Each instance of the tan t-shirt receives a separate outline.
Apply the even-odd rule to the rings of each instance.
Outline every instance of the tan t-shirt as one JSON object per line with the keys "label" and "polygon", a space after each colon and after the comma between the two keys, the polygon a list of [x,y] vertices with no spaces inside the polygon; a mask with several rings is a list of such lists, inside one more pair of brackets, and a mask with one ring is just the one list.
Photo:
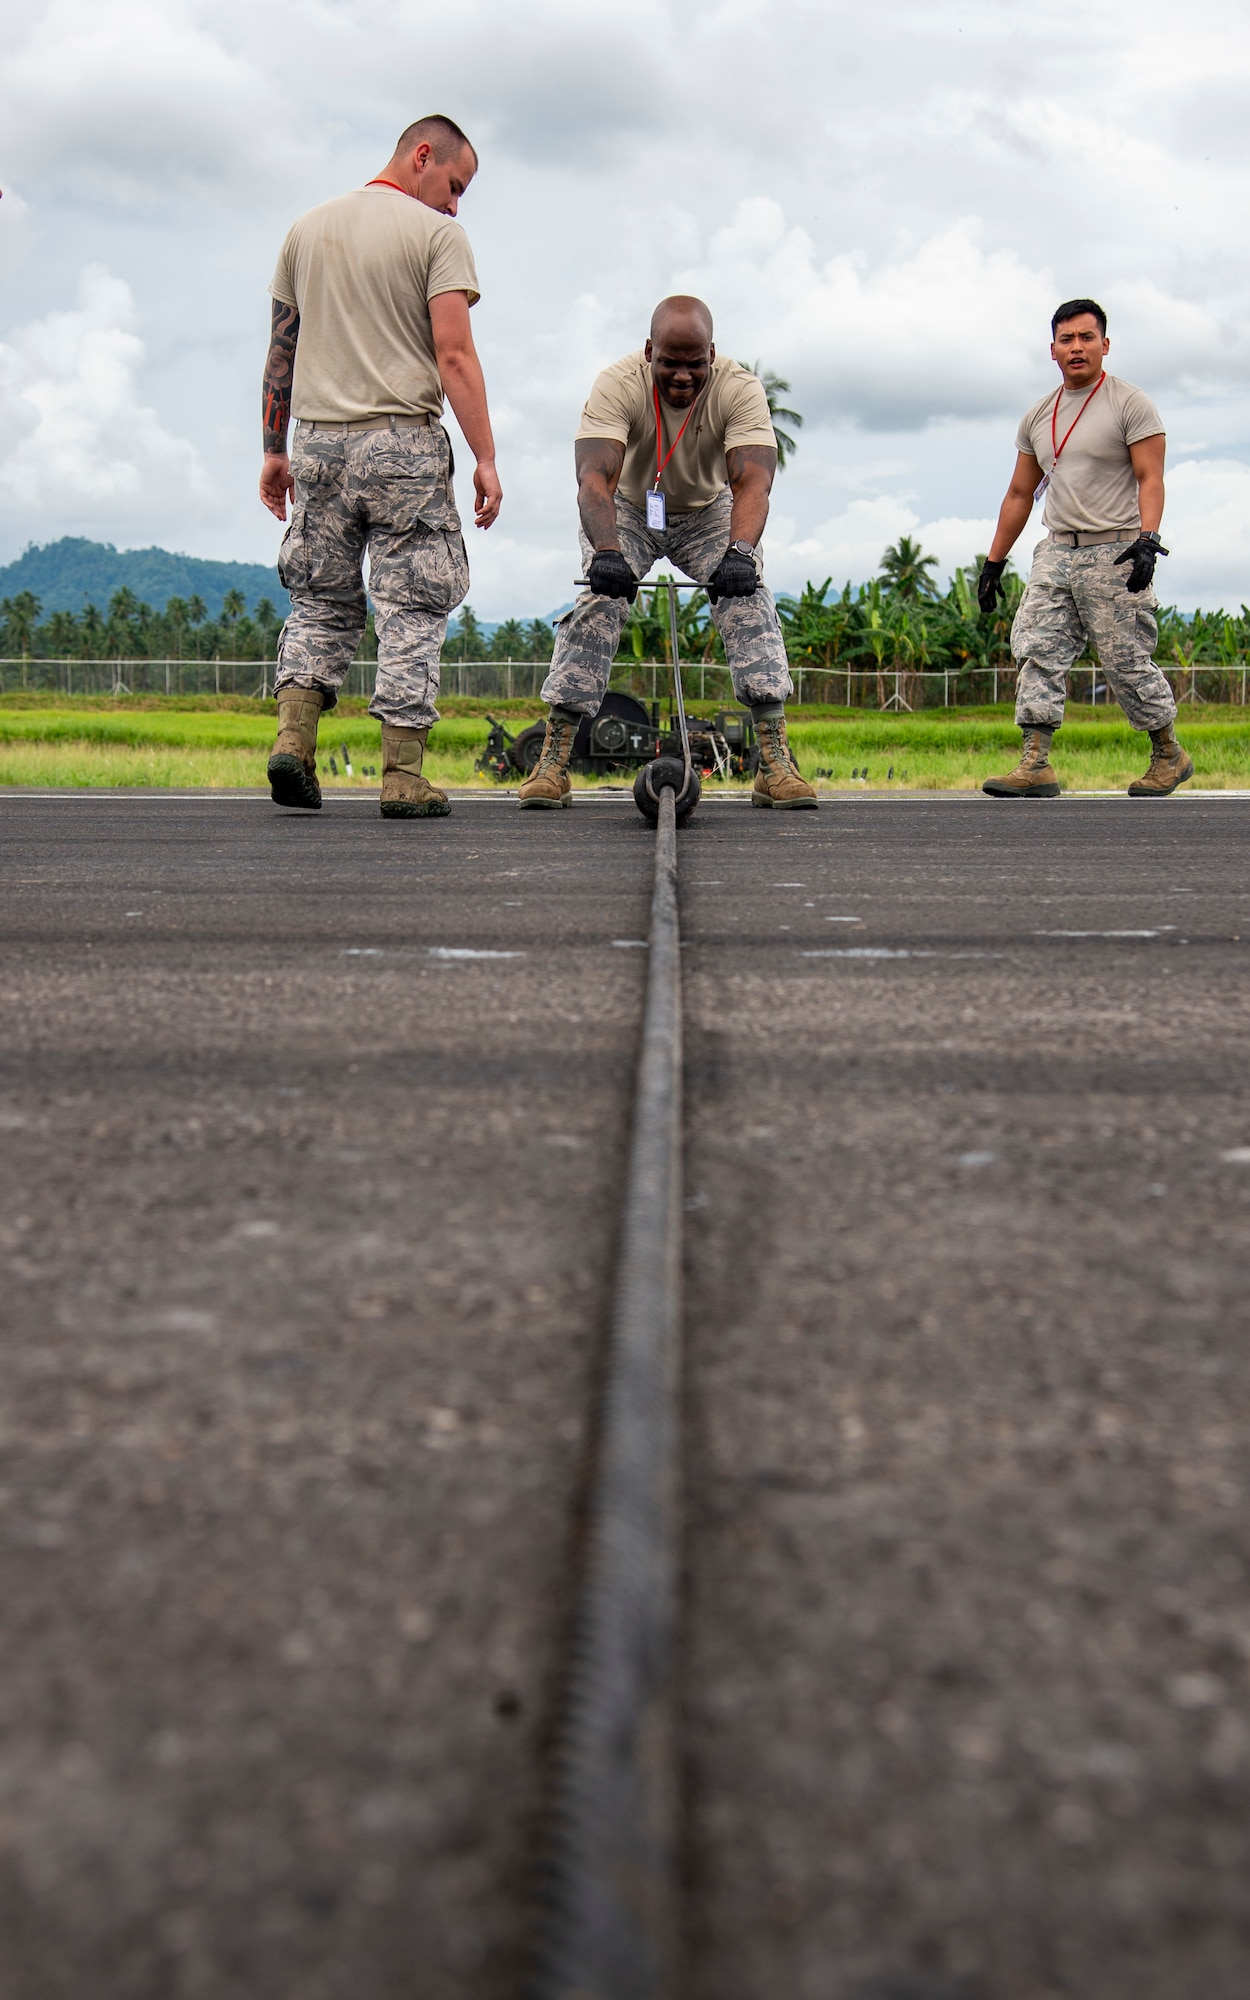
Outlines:
{"label": "tan t-shirt", "polygon": [[428,310],[428,299],[452,291],[467,292],[470,306],[480,297],[471,249],[460,224],[396,189],[370,185],[313,208],[293,225],[282,247],[270,290],[273,297],[300,310],[293,386],[293,415],[300,420],[343,422],[388,415],[443,414],[443,396]]}
{"label": "tan t-shirt", "polygon": [[[661,487],[670,513],[692,511],[712,504],[727,484],[725,451],[739,445],[776,446],[763,384],[736,361],[717,356],[680,442],[662,474]],[[596,379],[582,413],[576,439],[610,438],[627,446],[618,489],[625,499],[641,509],[647,488],[654,484],[657,464],[656,422],[651,369],[642,350],[607,367]],[[674,442],[688,413],[671,409],[661,400],[664,454]]]}
{"label": "tan t-shirt", "polygon": [[[1058,531],[1087,533],[1123,530],[1132,538],[1141,531],[1138,488],[1128,446],[1165,431],[1156,406],[1143,391],[1109,374],[1068,437],[1045,495],[1045,525]],[[1016,441],[1017,451],[1033,455],[1047,474],[1054,464],[1052,417],[1059,394],[1054,437],[1060,446],[1090,391],[1052,390],[1029,409],[1020,425]]]}

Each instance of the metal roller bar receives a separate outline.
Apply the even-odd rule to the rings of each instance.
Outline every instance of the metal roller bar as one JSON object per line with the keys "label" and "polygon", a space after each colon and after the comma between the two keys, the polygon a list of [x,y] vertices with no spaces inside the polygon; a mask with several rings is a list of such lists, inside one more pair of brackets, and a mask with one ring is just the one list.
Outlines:
{"label": "metal roller bar", "polygon": [[685,708],[680,659],[677,611],[677,594],[679,587],[671,577],[662,580],[668,591],[670,637],[673,687],[676,703],[683,754],[684,770],[682,797],[688,799],[691,787],[692,762],[687,719]]}
{"label": "metal roller bar", "polygon": [[674,1683],[680,1528],[678,1453],[680,1354],[682,1060],[680,946],[676,890],[676,795],[667,787],[660,793],[646,998],[625,1201],[583,1569],[556,1767],[537,1966],[528,1988],[530,2000],[674,2000],[678,1990],[679,1927],[677,1882],[678,1788]]}

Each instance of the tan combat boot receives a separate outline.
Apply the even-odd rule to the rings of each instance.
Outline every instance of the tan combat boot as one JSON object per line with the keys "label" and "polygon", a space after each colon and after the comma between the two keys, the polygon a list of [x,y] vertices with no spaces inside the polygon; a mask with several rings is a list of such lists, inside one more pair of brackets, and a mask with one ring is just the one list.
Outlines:
{"label": "tan combat boot", "polygon": [[1005,776],[984,781],[981,789],[986,794],[998,797],[1054,797],[1060,795],[1060,786],[1056,774],[1049,761],[1049,752],[1054,730],[1050,727],[1031,726],[1023,728],[1023,745],[1021,757],[1015,769]]}
{"label": "tan combat boot", "polygon": [[1194,775],[1194,764],[1175,736],[1174,725],[1170,724],[1158,730],[1151,731],[1152,754],[1147,772],[1128,786],[1128,795],[1132,797],[1165,797]]}
{"label": "tan combat boot", "polygon": [[784,710],[779,705],[775,713],[754,714],[759,746],[759,763],[751,795],[752,805],[766,808],[817,809],[818,803],[815,787],[801,777],[789,748]]}
{"label": "tan combat boot", "polygon": [[530,775],[519,788],[518,799],[522,807],[547,808],[571,806],[571,785],[568,769],[581,715],[554,705],[549,712],[543,746],[538,761]]}
{"label": "tan combat boot", "polygon": [[279,732],[266,769],[273,801],[285,806],[319,810],[322,803],[320,787],[315,774],[318,721],[323,708],[323,695],[320,689],[289,685],[277,693]]}
{"label": "tan combat boot", "polygon": [[422,774],[423,757],[430,727],[406,728],[383,723],[382,727],[383,771],[380,811],[383,817],[433,817],[449,815],[451,808],[447,794],[430,783]]}

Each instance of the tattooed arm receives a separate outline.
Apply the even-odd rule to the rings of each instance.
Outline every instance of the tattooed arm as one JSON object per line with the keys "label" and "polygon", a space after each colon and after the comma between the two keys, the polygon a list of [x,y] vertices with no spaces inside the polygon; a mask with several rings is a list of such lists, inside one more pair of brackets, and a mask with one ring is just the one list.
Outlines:
{"label": "tattooed arm", "polygon": [[291,410],[293,370],[299,331],[299,313],[296,307],[275,299],[273,303],[271,340],[263,380],[263,434],[265,454],[260,483],[260,496],[265,506],[281,521],[285,521],[287,497],[294,491],[287,450],[287,439]]}
{"label": "tattooed arm", "polygon": [[580,520],[584,533],[596,552],[620,551],[615,508],[615,495],[625,456],[625,446],[614,439],[578,439],[574,446]]}
{"label": "tattooed arm", "polygon": [[771,447],[739,446],[726,451],[726,469],[732,496],[730,539],[747,541],[757,547],[763,535],[769,512],[769,497],[777,465],[777,451]]}

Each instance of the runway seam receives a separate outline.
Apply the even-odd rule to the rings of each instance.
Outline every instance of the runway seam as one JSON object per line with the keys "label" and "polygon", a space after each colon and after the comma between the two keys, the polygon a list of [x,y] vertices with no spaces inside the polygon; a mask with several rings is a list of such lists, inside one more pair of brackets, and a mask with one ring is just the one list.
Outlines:
{"label": "runway seam", "polygon": [[589,1504],[585,1559],[578,1589],[563,1712],[557,1732],[551,1806],[540,1898],[539,1942],[528,2000],[656,2000],[675,1991],[680,1930],[677,1862],[679,1805],[675,1672],[680,1533],[679,1441],[682,1077],[681,976],[677,886],[675,794],[666,787],[660,796],[646,994],[623,1215]]}

